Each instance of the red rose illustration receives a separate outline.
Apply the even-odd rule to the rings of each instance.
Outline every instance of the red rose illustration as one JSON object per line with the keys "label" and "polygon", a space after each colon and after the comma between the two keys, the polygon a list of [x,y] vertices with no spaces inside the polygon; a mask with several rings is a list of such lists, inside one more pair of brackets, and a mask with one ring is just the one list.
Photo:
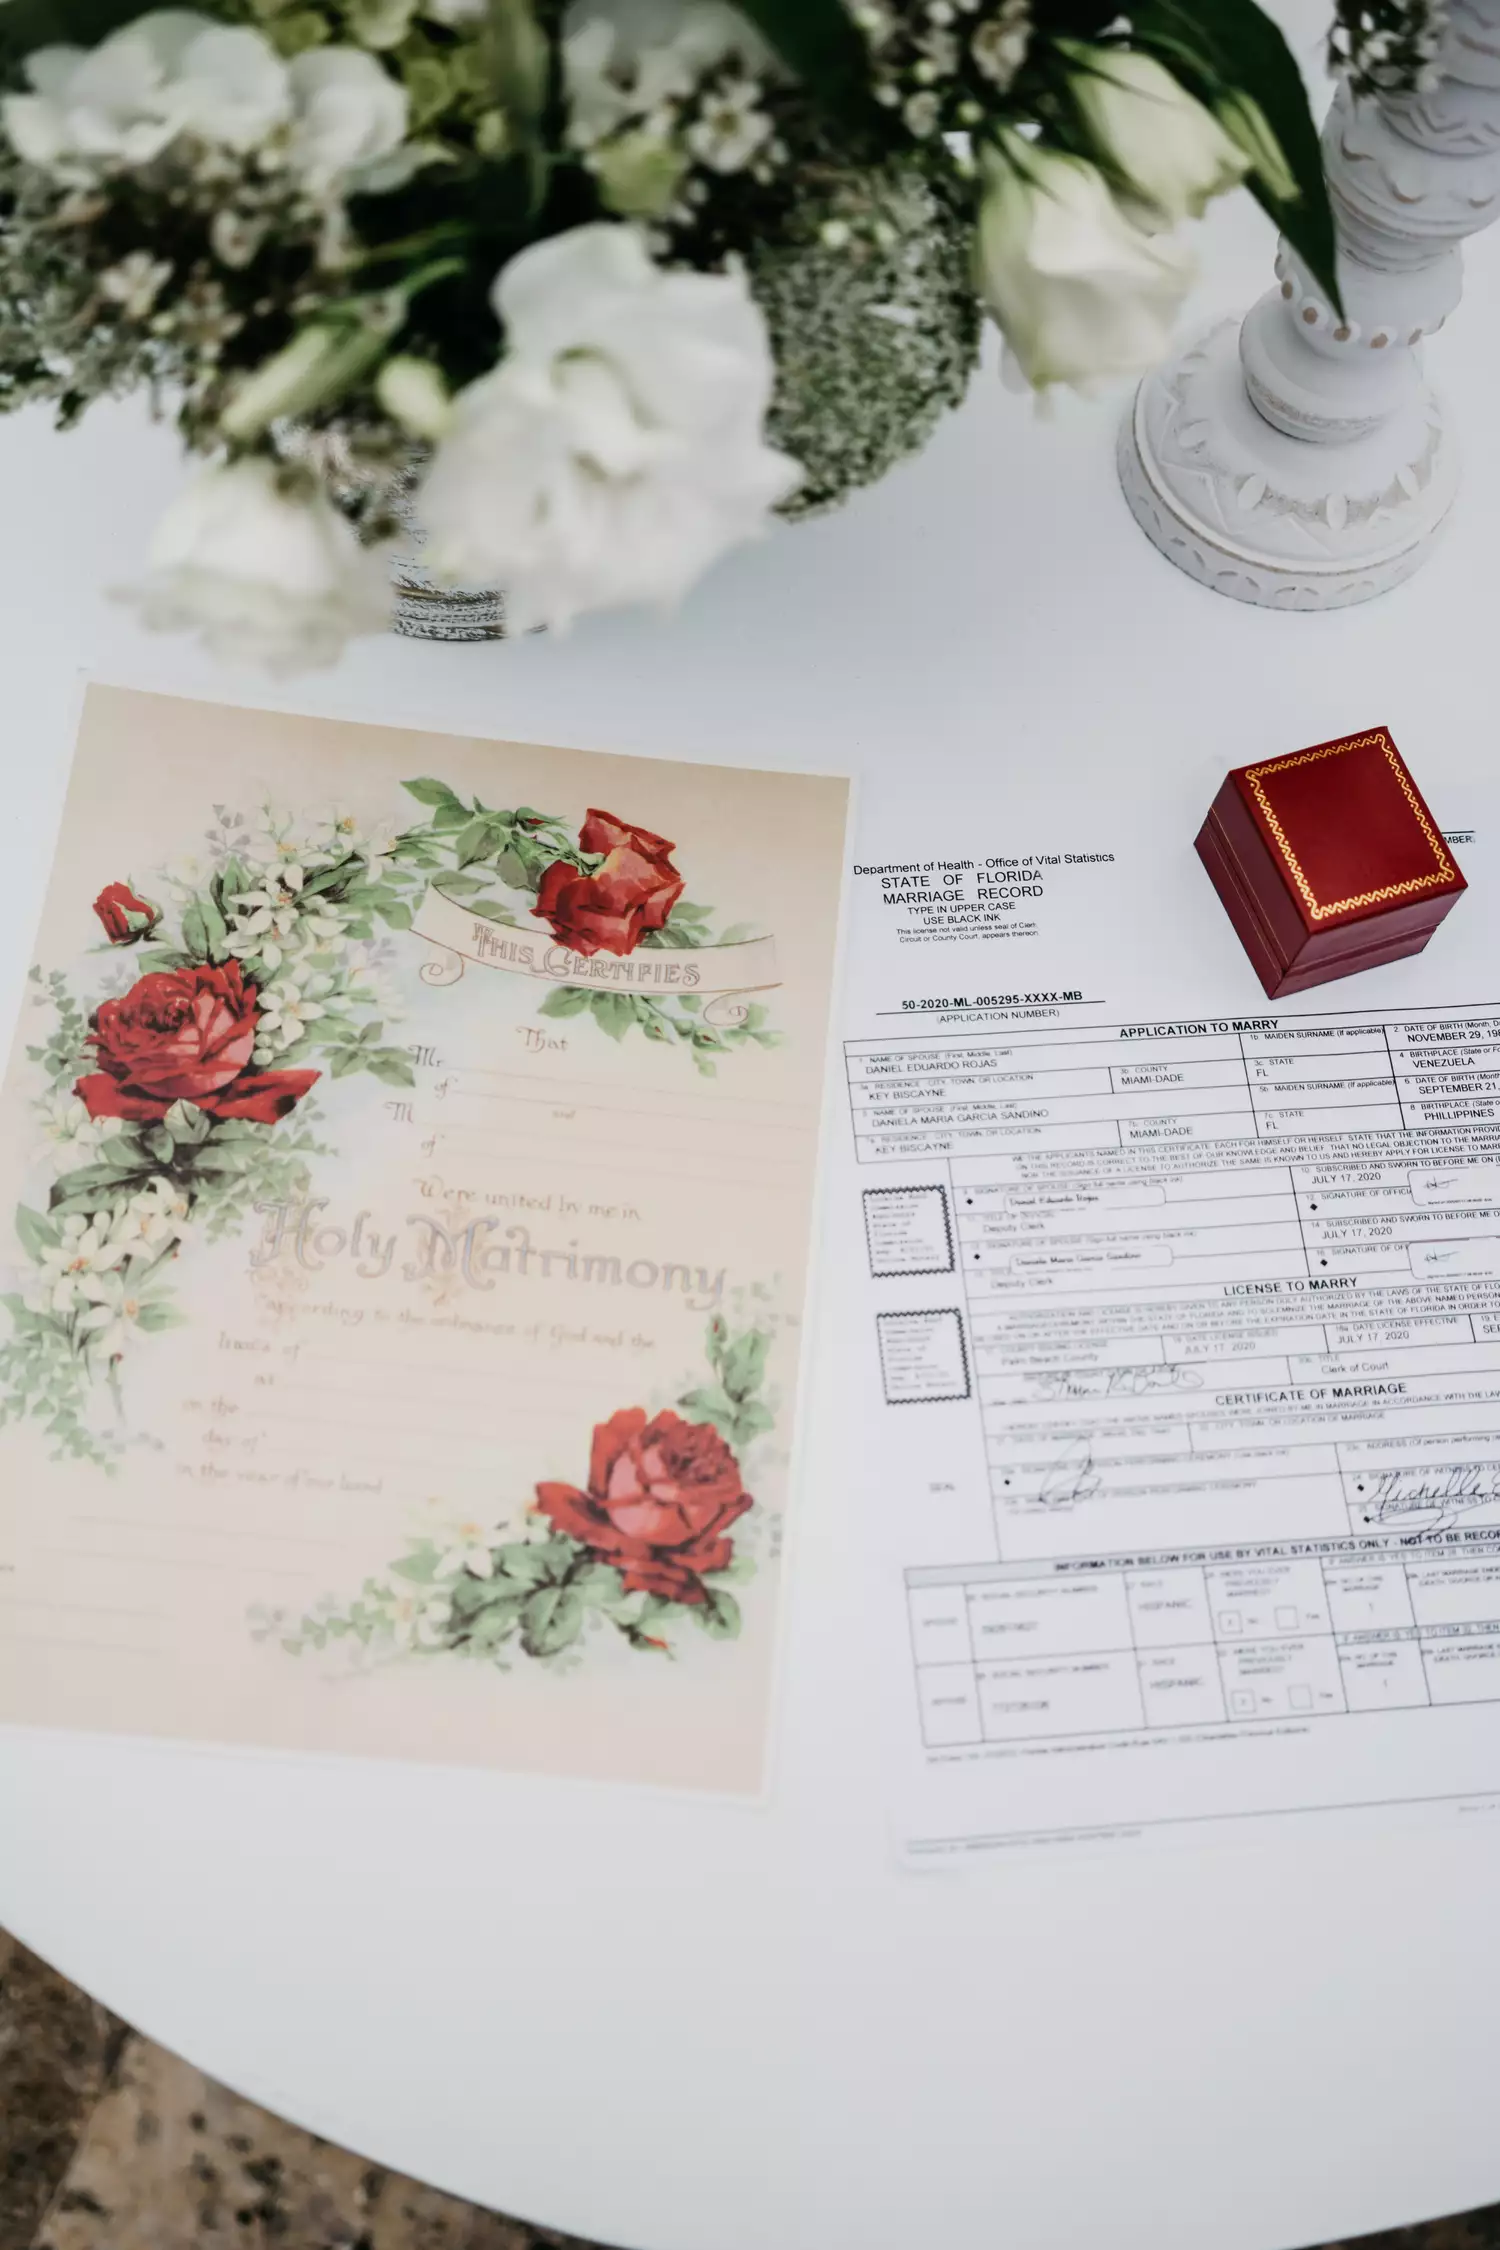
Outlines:
{"label": "red rose illustration", "polygon": [[646,931],[661,929],[684,889],[684,880],[670,860],[674,843],[598,809],[590,809],[579,834],[581,851],[605,854],[601,867],[587,876],[566,861],[554,861],[541,875],[536,912],[550,922],[557,938],[584,956],[603,950],[622,956],[633,951]]}
{"label": "red rose illustration", "polygon": [[701,1575],[725,1569],[734,1555],[726,1530],[754,1504],[743,1488],[736,1456],[711,1424],[688,1422],[669,1409],[648,1420],[643,1409],[620,1410],[593,1432],[588,1492],[558,1482],[537,1485],[537,1507],[557,1528],[622,1570],[625,1592],[642,1591],[692,1605],[705,1600]]}
{"label": "red rose illustration", "polygon": [[189,1101],[212,1116],[273,1124],[305,1096],[320,1074],[314,1071],[260,1071],[250,1068],[258,1009],[257,988],[244,984],[238,962],[220,966],[201,965],[143,976],[122,998],[101,1003],[91,1035],[100,1069],[78,1080],[74,1089],[92,1116],[159,1122],[175,1101]]}
{"label": "red rose illustration", "polygon": [[94,900],[94,909],[111,944],[130,944],[149,934],[161,920],[161,909],[153,903],[135,894],[127,883],[115,882],[107,885]]}

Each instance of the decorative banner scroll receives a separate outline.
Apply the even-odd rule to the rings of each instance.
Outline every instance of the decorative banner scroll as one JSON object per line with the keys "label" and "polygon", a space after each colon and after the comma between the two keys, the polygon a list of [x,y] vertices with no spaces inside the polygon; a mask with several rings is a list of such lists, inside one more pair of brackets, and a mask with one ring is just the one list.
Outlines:
{"label": "decorative banner scroll", "polygon": [[714,995],[703,1009],[703,1021],[726,1029],[744,1021],[749,1009],[745,995],[780,983],[773,937],[693,948],[642,948],[624,958],[603,952],[587,957],[539,929],[496,923],[429,888],[413,918],[411,931],[439,951],[419,972],[425,984],[443,986],[458,982],[467,961],[545,983],[666,997],[688,994]]}

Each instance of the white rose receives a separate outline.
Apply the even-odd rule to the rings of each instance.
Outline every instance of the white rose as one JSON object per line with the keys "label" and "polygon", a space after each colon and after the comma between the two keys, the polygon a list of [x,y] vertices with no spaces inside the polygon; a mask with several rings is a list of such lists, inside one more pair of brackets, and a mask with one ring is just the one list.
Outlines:
{"label": "white rose", "polygon": [[775,373],[765,327],[742,276],[663,271],[629,226],[598,222],[526,249],[503,270],[493,294],[508,344],[500,366],[456,396],[452,420],[414,503],[428,540],[423,562],[439,577],[458,583],[500,583],[517,626],[566,624],[578,612],[632,600],[672,602],[727,548],[764,530],[771,508],[796,485],[797,465],[764,443],[762,428]]}
{"label": "white rose", "polygon": [[149,627],[197,631],[214,654],[259,662],[274,670],[294,670],[335,662],[350,635],[381,630],[388,621],[390,592],[382,557],[361,547],[351,527],[319,490],[300,498],[279,488],[277,465],[258,457],[202,468],[172,503],[158,525],[149,551],[150,575],[131,595]]}
{"label": "white rose", "polygon": [[1251,161],[1207,108],[1190,96],[1162,65],[1144,53],[1122,48],[1098,48],[1060,40],[1059,48],[1075,66],[1068,83],[1099,153],[1147,209],[1170,223],[1202,216],[1209,199],[1241,184]]}
{"label": "white rose", "polygon": [[1142,373],[1166,355],[1177,310],[1194,277],[1194,261],[1186,248],[1169,238],[1147,236],[1121,213],[1097,168],[1082,160],[1005,134],[1003,148],[983,152],[985,187],[978,228],[978,286],[1029,383],[1039,388],[1058,382],[1086,390],[1098,379]]}
{"label": "white rose", "polygon": [[311,49],[294,58],[289,71],[295,111],[288,161],[314,187],[325,190],[339,177],[392,152],[405,137],[409,105],[406,90],[374,56],[356,48],[336,46]]}
{"label": "white rose", "polygon": [[3,104],[3,123],[14,148],[25,161],[66,174],[89,171],[107,163],[144,164],[158,155],[178,130],[168,90],[184,53],[196,38],[212,28],[208,19],[190,11],[151,11],[109,37],[91,51],[59,45],[33,51],[25,66],[32,93],[7,97]]}

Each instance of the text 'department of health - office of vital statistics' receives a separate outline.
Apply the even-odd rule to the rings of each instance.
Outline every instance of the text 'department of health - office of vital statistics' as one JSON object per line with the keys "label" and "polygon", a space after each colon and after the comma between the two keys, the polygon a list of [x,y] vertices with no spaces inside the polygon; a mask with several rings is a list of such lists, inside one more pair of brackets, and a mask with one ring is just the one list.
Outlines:
{"label": "text 'department of health - office of vital statistics'", "polygon": [[905,1848],[917,1855],[1025,1844],[1226,1834],[1329,1811],[1364,1820],[1403,1808],[1487,1808],[1500,1776],[1500,1007],[1334,1008],[1338,987],[1280,1010],[1103,1023],[1083,1004],[982,1032],[929,1015],[900,1019],[900,1036],[848,1040],[846,1063],[886,1432],[895,1460],[970,1462],[986,1487],[988,1541],[962,1559],[907,1560],[903,1573],[919,1750],[902,1813]]}

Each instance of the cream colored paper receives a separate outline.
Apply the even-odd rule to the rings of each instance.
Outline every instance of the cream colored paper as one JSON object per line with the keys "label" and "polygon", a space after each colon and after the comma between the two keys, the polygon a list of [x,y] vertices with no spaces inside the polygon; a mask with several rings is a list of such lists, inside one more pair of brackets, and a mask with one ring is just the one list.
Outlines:
{"label": "cream colored paper", "polygon": [[[755,1792],[762,1773],[846,801],[844,782],[483,741],[91,689],[2,1113],[8,1301],[0,1326],[0,1620],[0,1719]],[[619,951],[579,949],[576,924],[539,918],[515,857],[461,860],[452,805],[405,791],[424,778],[500,814],[536,808],[517,850],[545,858],[547,835],[578,836],[592,807],[657,838],[655,886],[685,881],[670,918],[689,945],[637,928]],[[198,1021],[143,1033],[132,992],[143,972],[188,977],[208,1046],[180,1072]],[[75,1006],[118,1000],[84,1061],[46,981],[59,973]],[[108,1121],[88,1112],[146,1084],[162,1114]],[[112,945],[91,902],[118,882],[134,900]],[[539,1486],[573,1489],[573,1533],[536,1508]],[[396,847],[423,829],[452,897]],[[291,1073],[320,1073],[275,1124],[244,1113],[285,1098]],[[353,853],[360,881],[316,886]],[[402,922],[359,908],[371,884]],[[254,1001],[213,999],[212,970]],[[205,970],[149,964],[197,948]],[[588,883],[596,851],[558,878]]]}

